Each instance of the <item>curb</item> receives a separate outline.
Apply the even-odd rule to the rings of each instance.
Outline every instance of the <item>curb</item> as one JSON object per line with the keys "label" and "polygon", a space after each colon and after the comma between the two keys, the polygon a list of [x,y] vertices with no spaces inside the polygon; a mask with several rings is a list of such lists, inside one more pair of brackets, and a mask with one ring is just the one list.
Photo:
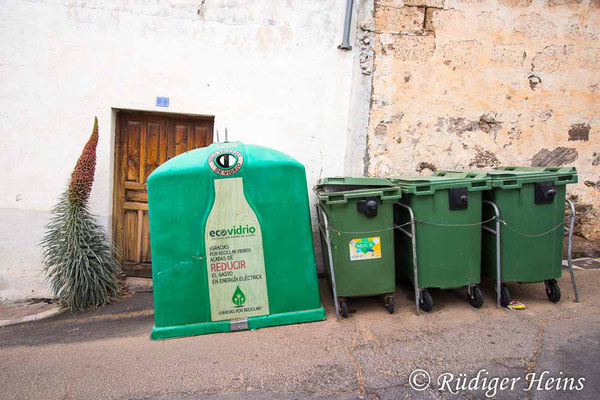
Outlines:
{"label": "curb", "polygon": [[[562,267],[564,269],[568,269],[568,262],[564,261],[563,260]],[[585,268],[578,267],[580,266],[572,265],[574,271],[575,270],[582,270]]]}
{"label": "curb", "polygon": [[[595,262],[599,261],[595,258],[591,257],[582,257],[578,258],[572,259],[573,265],[573,269],[576,270],[592,270],[596,269],[597,271],[597,268],[583,268],[576,265],[575,264],[576,262],[581,261],[591,261]],[[568,260],[563,260],[562,265],[563,268],[567,268],[568,270]]]}
{"label": "curb", "polygon": [[3,327],[22,323],[27,322],[35,321],[44,319],[60,314],[65,311],[57,306],[53,309],[47,310],[34,315],[30,315],[10,320],[0,320],[0,328]]}

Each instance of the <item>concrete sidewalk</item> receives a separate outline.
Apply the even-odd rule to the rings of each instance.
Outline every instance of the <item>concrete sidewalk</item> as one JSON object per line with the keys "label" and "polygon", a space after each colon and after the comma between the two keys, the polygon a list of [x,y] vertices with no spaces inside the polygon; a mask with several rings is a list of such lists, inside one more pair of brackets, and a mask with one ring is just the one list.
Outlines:
{"label": "concrete sidewalk", "polygon": [[[36,321],[51,317],[67,311],[59,307],[53,299],[30,299],[32,300],[16,301],[14,302],[0,303],[0,327],[18,324],[26,322]],[[152,280],[148,278],[127,277],[125,282],[127,293],[139,293],[152,292]]]}
{"label": "concrete sidewalk", "polygon": [[55,304],[49,300],[29,300],[27,301],[13,302],[0,304],[0,327],[12,325],[44,319],[64,312]]}
{"label": "concrete sidewalk", "polygon": [[[113,305],[88,313],[66,313],[41,321],[0,328],[0,386],[2,399],[97,399],[101,398],[132,399],[197,399],[279,399],[332,398],[336,399],[455,398],[484,398],[487,391],[480,389],[456,390],[438,385],[450,373],[473,380],[482,369],[481,376],[516,379],[514,389],[497,390],[497,398],[559,399],[564,397],[596,399],[600,388],[600,291],[600,270],[576,270],[582,302],[574,303],[568,273],[559,281],[564,298],[556,305],[546,299],[543,284],[525,285],[509,284],[512,295],[529,307],[525,310],[496,309],[492,282],[484,282],[485,304],[479,311],[467,305],[465,290],[433,291],[434,311],[415,316],[411,287],[401,286],[396,295],[397,313],[389,315],[377,298],[352,300],[349,307],[357,311],[347,320],[336,321],[328,288],[322,283],[322,300],[328,312],[327,321],[239,332],[160,341],[149,340],[153,319],[152,293],[134,294]],[[431,385],[420,392],[410,387],[409,378],[415,369],[423,369],[432,377]],[[584,378],[582,390],[557,390],[555,381],[546,388],[549,378]],[[527,374],[543,386],[527,390]],[[415,383],[422,383],[423,374]]]}

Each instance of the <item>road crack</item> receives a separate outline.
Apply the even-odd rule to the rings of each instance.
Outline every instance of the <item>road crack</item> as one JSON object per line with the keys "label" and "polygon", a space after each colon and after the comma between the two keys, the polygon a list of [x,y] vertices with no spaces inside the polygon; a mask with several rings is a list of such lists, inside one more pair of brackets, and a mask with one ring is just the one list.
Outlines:
{"label": "road crack", "polygon": [[[542,349],[544,337],[544,328],[547,322],[547,319],[541,319],[540,322],[538,334],[538,338],[536,346],[533,355],[527,364],[527,368],[525,372],[527,381],[527,388],[530,384],[530,376],[534,371],[537,365],[538,360]],[[531,399],[533,391],[527,391],[527,400]]]}
{"label": "road crack", "polygon": [[356,338],[354,338],[351,345],[345,349],[347,356],[354,366],[355,366],[357,379],[358,394],[362,396],[366,394],[363,377],[362,366],[353,353],[354,349],[356,345]]}

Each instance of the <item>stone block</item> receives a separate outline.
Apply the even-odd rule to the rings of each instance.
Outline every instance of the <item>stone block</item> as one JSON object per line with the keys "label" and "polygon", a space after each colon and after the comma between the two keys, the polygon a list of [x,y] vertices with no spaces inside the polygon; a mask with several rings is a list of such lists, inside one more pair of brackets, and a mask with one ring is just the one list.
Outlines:
{"label": "stone block", "polygon": [[404,6],[404,1],[402,0],[375,0],[375,7],[381,6],[388,7],[393,7],[400,8]]}
{"label": "stone block", "polygon": [[504,6],[513,7],[527,7],[531,5],[532,4],[532,0],[499,0],[499,4]]}
{"label": "stone block", "polygon": [[388,33],[395,33],[417,31],[422,31],[424,27],[425,9],[421,7],[404,7],[400,8],[386,7],[377,7],[375,10],[375,29],[378,31]]}
{"label": "stone block", "polygon": [[583,2],[583,0],[547,0],[547,5],[550,6],[573,5],[580,4],[584,3]]}
{"label": "stone block", "polygon": [[587,48],[580,49],[580,53],[578,57],[576,62],[578,67],[582,69],[587,69],[593,71],[600,71],[600,47],[585,47]]}
{"label": "stone block", "polygon": [[600,27],[592,22],[587,20],[586,17],[581,16],[576,14],[569,18],[565,32],[565,36],[568,38],[578,40],[587,40],[592,41],[600,39]]}
{"label": "stone block", "polygon": [[444,64],[453,68],[466,69],[475,67],[478,63],[479,58],[483,47],[481,43],[475,40],[471,40],[467,41],[454,41],[447,44],[442,48],[442,58]]}
{"label": "stone block", "polygon": [[520,43],[518,44],[495,44],[491,50],[490,58],[493,64],[507,67],[518,68],[522,67],[526,56],[526,49],[524,44]]}
{"label": "stone block", "polygon": [[404,62],[410,62],[421,63],[427,61],[432,57],[435,50],[435,39],[434,35],[380,35],[380,42],[384,53],[392,56],[397,60]]}
{"label": "stone block", "polygon": [[548,20],[542,17],[537,13],[531,13],[522,15],[516,18],[514,22],[514,32],[522,34],[531,39],[551,39],[557,37],[557,28],[555,24]]}
{"label": "stone block", "polygon": [[469,167],[483,168],[488,167],[496,167],[500,165],[500,162],[497,157],[493,152],[484,149],[479,146],[475,146],[475,152],[476,150],[475,156],[470,160]]}
{"label": "stone block", "polygon": [[534,71],[541,72],[555,72],[561,69],[564,69],[568,61],[573,57],[575,50],[575,46],[558,46],[553,45],[544,47],[544,49],[536,54],[532,62]]}
{"label": "stone block", "polygon": [[501,18],[493,12],[484,11],[480,13],[477,17],[476,22],[478,31],[483,32],[491,33],[495,33],[504,29],[506,22]]}
{"label": "stone block", "polygon": [[427,9],[426,20],[426,29],[435,31],[442,30],[448,32],[454,32],[462,30],[466,21],[463,11],[452,9],[447,10],[433,9]]}
{"label": "stone block", "polygon": [[424,7],[443,8],[445,0],[375,0],[375,6],[381,6],[394,7],[399,8],[405,6],[420,7]]}
{"label": "stone block", "polygon": [[444,6],[444,1],[446,0],[404,0],[404,4],[407,6],[424,7],[443,8]]}

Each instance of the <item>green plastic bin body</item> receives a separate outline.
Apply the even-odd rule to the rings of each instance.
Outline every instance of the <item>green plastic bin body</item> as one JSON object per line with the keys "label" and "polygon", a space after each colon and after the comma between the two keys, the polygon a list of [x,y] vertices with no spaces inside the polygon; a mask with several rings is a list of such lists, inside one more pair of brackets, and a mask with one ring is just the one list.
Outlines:
{"label": "green plastic bin body", "polygon": [[[373,296],[393,293],[395,289],[393,226],[393,203],[399,199],[402,193],[387,179],[336,177],[321,179],[315,189],[322,209],[327,215],[337,294],[338,298],[347,297]],[[370,217],[358,211],[358,203],[367,199],[377,199],[377,215]],[[329,257],[326,244],[322,237],[321,242],[325,268],[330,281]]]}
{"label": "green plastic bin body", "polygon": [[[501,224],[501,250],[502,282],[512,282],[531,283],[560,278],[562,269],[563,227],[565,211],[566,184],[578,182],[575,168],[569,167],[558,168],[502,167],[487,173],[493,188],[485,193],[485,199],[493,201],[499,207],[501,219],[507,224]],[[488,232],[484,232],[482,246],[482,271],[494,279],[497,279],[496,265],[496,236]],[[536,183],[553,183],[556,194],[551,202],[536,205]],[[491,207],[485,206],[483,217],[485,221],[494,215]]]}
{"label": "green plastic bin body", "polygon": [[320,302],[316,272],[305,172],[303,165],[283,153],[263,147],[236,142],[215,144],[185,153],[168,161],[156,169],[148,178],[149,215],[152,256],[155,324],[150,337],[158,339],[321,320],[326,316]]}
{"label": "green plastic bin body", "polygon": [[[479,284],[481,276],[481,224],[483,191],[489,188],[489,183],[482,174],[463,173],[453,177],[439,175],[435,176],[402,177],[393,180],[402,190],[401,203],[412,207],[415,217],[418,284],[419,289],[432,288],[447,289]],[[414,283],[413,251],[411,238],[400,232],[395,231],[397,267],[399,274],[406,276]],[[468,197],[467,206],[461,209],[450,209],[451,190],[455,189],[464,190]],[[396,225],[407,224],[401,228],[411,232],[409,211],[396,204],[394,216]]]}

